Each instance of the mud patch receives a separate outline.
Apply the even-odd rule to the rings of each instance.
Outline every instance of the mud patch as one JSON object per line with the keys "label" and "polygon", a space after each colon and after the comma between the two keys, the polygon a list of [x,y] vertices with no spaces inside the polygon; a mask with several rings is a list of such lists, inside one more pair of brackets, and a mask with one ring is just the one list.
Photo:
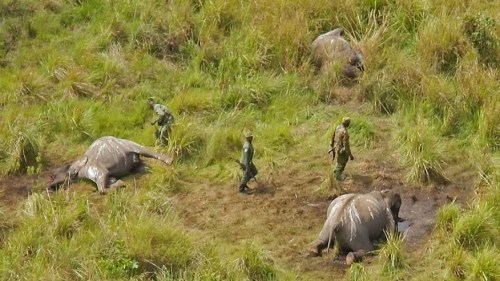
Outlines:
{"label": "mud patch", "polygon": [[32,188],[37,180],[38,176],[8,176],[0,179],[0,200],[1,204],[9,209],[15,209],[19,203],[25,198],[32,192]]}

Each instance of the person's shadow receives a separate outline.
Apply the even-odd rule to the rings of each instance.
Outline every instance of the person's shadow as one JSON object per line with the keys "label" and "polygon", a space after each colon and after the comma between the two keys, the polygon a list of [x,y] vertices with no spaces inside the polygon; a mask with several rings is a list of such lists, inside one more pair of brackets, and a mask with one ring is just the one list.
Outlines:
{"label": "person's shadow", "polygon": [[265,185],[267,184],[261,183],[256,183],[258,184],[254,187],[253,188],[247,189],[246,193],[250,195],[260,195],[269,194],[274,195],[276,192],[276,188]]}

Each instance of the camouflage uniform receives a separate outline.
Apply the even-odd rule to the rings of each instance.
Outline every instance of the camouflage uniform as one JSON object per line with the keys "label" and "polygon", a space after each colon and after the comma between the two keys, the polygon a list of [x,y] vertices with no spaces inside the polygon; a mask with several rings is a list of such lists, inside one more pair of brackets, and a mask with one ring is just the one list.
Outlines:
{"label": "camouflage uniform", "polygon": [[239,190],[240,192],[244,192],[246,188],[248,188],[247,184],[253,177],[257,175],[258,172],[256,167],[253,163],[254,147],[253,149],[252,143],[253,135],[247,135],[245,144],[244,142],[240,163],[242,164],[243,172],[242,178],[240,183]]}
{"label": "camouflage uniform", "polygon": [[157,129],[155,135],[158,140],[159,138],[161,145],[167,145],[169,136],[171,131],[171,127],[174,121],[173,115],[168,109],[168,108],[160,104],[155,104],[150,102],[152,108],[158,117],[152,124],[158,124],[161,128]]}
{"label": "camouflage uniform", "polygon": [[349,142],[349,135],[347,129],[350,124],[350,120],[348,117],[344,117],[341,125],[337,126],[331,140],[330,144],[331,150],[333,153],[333,159],[337,154],[337,164],[334,171],[335,173],[336,180],[341,181],[345,178],[342,175],[343,172],[349,159],[354,160],[354,158],[351,152]]}

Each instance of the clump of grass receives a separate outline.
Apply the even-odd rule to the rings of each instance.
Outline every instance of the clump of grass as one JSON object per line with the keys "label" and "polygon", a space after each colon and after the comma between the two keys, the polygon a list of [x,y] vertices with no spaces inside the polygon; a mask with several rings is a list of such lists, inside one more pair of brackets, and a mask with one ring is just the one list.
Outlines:
{"label": "clump of grass", "polygon": [[459,206],[453,203],[452,203],[441,206],[439,209],[436,216],[436,228],[441,229],[448,232],[452,230],[453,226],[458,219],[462,213],[462,211]]}
{"label": "clump of grass", "polygon": [[127,245],[127,256],[139,262],[141,271],[146,272],[152,269],[160,268],[164,266],[173,270],[179,271],[188,266],[192,260],[193,243],[190,237],[185,234],[181,229],[168,222],[169,218],[166,217],[152,216],[144,211],[136,215],[130,214],[128,220],[130,222],[121,233]]}
{"label": "clump of grass", "polygon": [[289,150],[295,143],[295,138],[290,126],[285,124],[273,123],[267,124],[259,123],[254,134],[258,136],[259,141],[264,144],[264,149],[283,152]]}
{"label": "clump of grass", "polygon": [[192,114],[195,112],[209,112],[215,109],[216,103],[214,100],[215,92],[210,92],[199,90],[195,91],[187,92],[180,93],[173,98],[169,104],[172,109],[180,114]]}
{"label": "clump of grass", "polygon": [[480,13],[472,16],[470,15],[465,18],[464,30],[467,37],[476,49],[479,55],[479,62],[487,66],[496,67],[500,62],[500,45],[498,35],[495,31],[497,27],[497,23],[495,19],[485,14]]}
{"label": "clump of grass", "polygon": [[329,166],[329,170],[326,177],[316,189],[315,191],[320,194],[323,195],[327,195],[331,197],[335,197],[340,196],[343,192],[339,183],[336,179],[334,173],[334,165],[336,164],[332,164]]}
{"label": "clump of grass", "polygon": [[497,248],[493,246],[488,246],[484,248],[473,254],[469,261],[467,263],[465,268],[465,272],[466,280],[498,280],[500,277],[500,266],[498,262],[500,258],[500,256]]}
{"label": "clump of grass", "polygon": [[238,266],[241,271],[245,272],[250,280],[274,280],[277,275],[277,271],[272,260],[267,253],[257,246],[253,244],[247,244],[242,250],[241,257],[238,261]]}
{"label": "clump of grass", "polygon": [[448,270],[447,274],[451,276],[448,277],[458,278],[459,280],[463,280],[465,276],[465,267],[467,254],[465,250],[461,247],[452,244],[446,245],[445,243],[445,247],[450,249],[445,250],[444,258],[446,261],[446,266]]}
{"label": "clump of grass", "polygon": [[325,103],[332,103],[335,99],[337,95],[335,90],[337,86],[342,85],[349,80],[344,76],[343,72],[343,64],[340,62],[332,62],[322,67],[320,73],[312,81],[312,88],[319,98],[319,100]]}
{"label": "clump of grass", "polygon": [[382,262],[382,273],[390,276],[394,276],[397,272],[403,269],[407,266],[404,256],[403,247],[403,243],[404,237],[394,232],[387,232],[386,235],[387,240],[385,244],[378,250],[379,258]]}
{"label": "clump of grass", "polygon": [[427,21],[419,32],[417,42],[417,51],[419,56],[430,68],[440,72],[449,73],[453,73],[457,69],[458,63],[468,50],[468,46],[461,30],[461,22],[456,18],[448,16],[440,16]]}
{"label": "clump of grass", "polygon": [[137,272],[139,268],[139,263],[127,256],[125,244],[125,241],[119,239],[114,241],[113,241],[111,246],[109,247],[110,251],[104,252],[103,255],[99,256],[97,261],[97,265],[99,270],[105,277],[110,278],[130,278],[134,276]]}
{"label": "clump of grass", "polygon": [[368,276],[365,269],[361,263],[353,263],[349,268],[347,272],[347,276],[346,280],[353,281],[363,281],[368,280]]}
{"label": "clump of grass", "polygon": [[365,148],[369,148],[372,147],[373,142],[375,138],[375,127],[373,123],[369,121],[369,119],[363,116],[357,116],[351,119],[351,126],[349,127],[350,141],[351,144],[357,146],[361,146]]}
{"label": "clump of grass", "polygon": [[225,127],[218,127],[215,132],[211,134],[211,137],[208,141],[205,152],[205,162],[207,166],[221,160],[226,160],[231,157],[237,157],[238,154],[236,152],[241,146],[242,141],[240,137],[238,132],[232,129]]}
{"label": "clump of grass", "polygon": [[397,141],[401,155],[401,159],[404,164],[410,168],[407,177],[407,181],[418,181],[426,183],[435,182],[441,183],[448,182],[442,171],[442,166],[445,162],[445,149],[442,143],[439,141],[438,134],[432,125],[418,113],[409,111],[405,116],[407,123],[401,125],[397,133]]}
{"label": "clump of grass", "polygon": [[375,65],[373,70],[366,70],[373,73],[367,73],[361,77],[360,83],[362,88],[361,93],[361,97],[372,102],[375,112],[387,114],[392,114],[400,110],[417,96],[421,93],[420,85],[422,79],[422,75],[419,64],[412,60],[408,60],[408,54],[398,49],[392,48],[382,50],[380,55],[375,55],[380,58],[371,63],[379,64],[377,68]]}
{"label": "clump of grass", "polygon": [[8,141],[5,153],[7,156],[8,162],[8,166],[6,170],[7,174],[16,174],[37,173],[41,170],[42,162],[40,148],[40,141],[35,130],[30,128],[23,128],[11,127],[12,138]]}
{"label": "clump of grass", "polygon": [[451,235],[453,242],[470,250],[475,250],[479,249],[483,246],[496,240],[495,236],[498,235],[498,229],[495,227],[492,215],[494,214],[492,210],[487,204],[480,204],[457,219],[453,226]]}
{"label": "clump of grass", "polygon": [[204,137],[201,135],[202,133],[194,124],[187,121],[181,118],[176,118],[175,123],[172,127],[172,131],[169,136],[169,140],[168,151],[176,159],[185,159],[191,157],[200,152],[205,141]]}

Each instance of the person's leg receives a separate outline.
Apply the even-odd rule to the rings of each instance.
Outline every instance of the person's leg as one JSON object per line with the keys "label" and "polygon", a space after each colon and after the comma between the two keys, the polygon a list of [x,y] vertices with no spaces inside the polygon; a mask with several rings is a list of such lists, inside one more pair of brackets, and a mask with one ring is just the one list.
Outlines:
{"label": "person's leg", "polygon": [[339,153],[338,157],[337,158],[337,164],[335,170],[335,176],[337,181],[342,181],[344,178],[342,174],[344,170],[348,160],[348,155],[347,157],[346,153]]}
{"label": "person's leg", "polygon": [[249,173],[247,171],[243,171],[243,173],[239,188],[240,193],[241,192],[245,192],[245,189],[248,188],[247,184],[250,179]]}
{"label": "person's leg", "polygon": [[167,145],[168,143],[168,126],[166,125],[162,125],[160,129],[160,137],[159,135],[160,143],[163,145]]}

